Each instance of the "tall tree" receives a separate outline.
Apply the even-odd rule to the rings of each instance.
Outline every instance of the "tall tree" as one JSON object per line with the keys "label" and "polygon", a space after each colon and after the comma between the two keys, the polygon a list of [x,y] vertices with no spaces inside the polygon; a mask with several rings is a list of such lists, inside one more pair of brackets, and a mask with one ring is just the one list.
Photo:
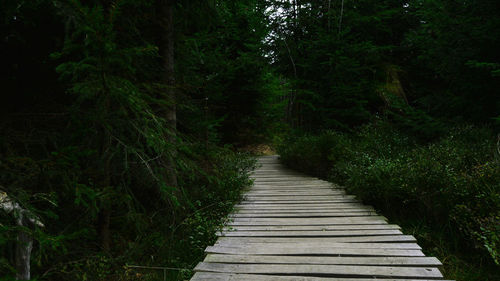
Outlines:
{"label": "tall tree", "polygon": [[177,124],[177,118],[175,82],[174,59],[175,51],[174,46],[175,42],[174,29],[174,18],[175,0],[157,0],[157,14],[160,27],[159,42],[159,49],[160,57],[162,61],[163,71],[161,79],[165,86],[165,96],[166,102],[165,111],[165,115],[170,131],[167,140],[174,148],[171,154],[166,156],[166,168],[167,184],[172,187],[177,187],[177,179],[175,163],[176,149],[175,150],[177,135],[176,136]]}

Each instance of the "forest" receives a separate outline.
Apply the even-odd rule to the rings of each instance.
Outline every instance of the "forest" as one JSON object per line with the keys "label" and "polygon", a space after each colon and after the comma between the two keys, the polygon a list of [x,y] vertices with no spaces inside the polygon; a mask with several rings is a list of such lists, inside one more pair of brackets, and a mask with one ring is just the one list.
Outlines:
{"label": "forest", "polygon": [[129,281],[163,280],[189,280],[197,263],[203,260],[205,247],[212,244],[244,188],[252,184],[250,173],[256,167],[256,155],[279,154],[282,162],[293,169],[339,184],[417,238],[425,253],[438,257],[443,263],[442,274],[451,281],[500,281],[500,0],[41,0],[0,0],[0,280],[106,280]]}

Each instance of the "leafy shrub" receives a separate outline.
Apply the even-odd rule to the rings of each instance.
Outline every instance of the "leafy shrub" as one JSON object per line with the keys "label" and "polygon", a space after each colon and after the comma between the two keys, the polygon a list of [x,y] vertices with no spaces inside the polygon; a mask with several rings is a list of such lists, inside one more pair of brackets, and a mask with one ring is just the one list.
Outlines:
{"label": "leafy shrub", "polygon": [[[216,241],[216,232],[220,230],[228,213],[232,210],[234,204],[240,200],[243,188],[251,184],[249,173],[255,166],[256,162],[254,158],[244,153],[235,153],[228,147],[218,147],[210,146],[208,150],[202,145],[186,145],[181,150],[178,166],[179,170],[178,179],[183,196],[179,200],[180,205],[173,209],[167,207],[166,212],[157,211],[153,223],[148,225],[135,242],[135,246],[128,252],[128,259],[147,265],[155,266],[159,264],[173,268],[184,269],[179,271],[169,270],[168,280],[183,280],[188,279],[192,273],[191,269],[205,256],[204,249]],[[143,275],[144,279],[148,275]]]}
{"label": "leafy shrub", "polygon": [[[69,180],[80,172],[69,168],[78,166],[86,156],[76,151],[67,151],[53,154],[53,159],[35,160],[28,158],[5,158],[0,161],[0,180],[6,192],[42,219],[47,227],[34,230],[33,275],[40,278],[40,272],[46,272],[42,279],[73,280],[131,280],[155,280],[156,272],[139,272],[122,269],[125,263],[156,266],[160,265],[186,269],[179,272],[169,270],[169,280],[188,279],[191,269],[203,258],[205,247],[215,242],[217,232],[221,227],[225,217],[240,198],[242,188],[250,185],[249,172],[255,165],[255,159],[246,154],[233,152],[230,148],[183,143],[178,156],[178,174],[180,194],[176,204],[154,204],[151,192],[147,188],[147,172],[134,174],[135,177],[143,177],[144,183],[133,181],[128,186],[131,190],[119,196],[128,198],[126,211],[116,212],[112,232],[113,245],[112,252],[103,252],[96,246],[97,234],[95,229],[96,215],[99,209],[93,187]],[[15,272],[10,259],[18,228],[12,218],[0,213],[0,250],[10,254],[0,260],[0,270],[12,276]],[[59,192],[48,192],[35,185],[41,181]],[[153,206],[143,205],[147,197]]]}
{"label": "leafy shrub", "polygon": [[316,136],[306,136],[290,138],[279,147],[279,152],[287,165],[309,173],[322,176],[347,186],[348,190],[366,202],[392,214],[398,214],[403,218],[420,220],[430,227],[444,227],[448,234],[476,249],[491,257],[494,262],[499,264],[500,244],[500,164],[494,155],[495,138],[490,129],[467,126],[456,127],[448,131],[445,137],[429,144],[417,144],[415,139],[400,133],[383,121],[360,128],[356,134],[344,134],[333,132],[326,132]]}

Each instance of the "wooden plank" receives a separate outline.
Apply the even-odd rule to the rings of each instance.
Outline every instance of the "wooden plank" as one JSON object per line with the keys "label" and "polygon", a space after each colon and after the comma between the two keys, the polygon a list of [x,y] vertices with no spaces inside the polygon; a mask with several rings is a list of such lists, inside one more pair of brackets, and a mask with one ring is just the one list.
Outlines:
{"label": "wooden plank", "polygon": [[267,191],[290,191],[288,192],[300,191],[315,190],[319,191],[330,190],[346,190],[344,189],[330,186],[326,185],[306,186],[276,186],[262,185],[260,186],[255,186],[249,189],[249,190],[262,191],[266,190]]}
{"label": "wooden plank", "polygon": [[[275,177],[279,179],[290,180],[290,178],[288,178],[287,179],[286,174],[284,175],[279,171],[284,171],[286,172],[294,175],[294,178],[300,178],[308,180],[321,180],[320,178],[308,176],[303,174],[290,172],[292,170],[279,170],[279,167],[273,166],[275,167],[266,167],[268,172],[270,172],[270,170],[278,170],[278,172],[274,174]],[[265,170],[260,170],[257,172],[263,171]],[[259,176],[257,175],[252,175],[255,176]]]}
{"label": "wooden plank", "polygon": [[356,201],[348,202],[335,202],[335,204],[331,204],[331,202],[319,202],[315,201],[311,203],[303,203],[299,202],[287,203],[272,203],[263,205],[261,204],[257,204],[250,202],[243,201],[239,204],[234,206],[237,207],[243,206],[250,207],[248,206],[263,207],[269,207],[273,206],[278,207],[302,207],[306,206],[307,207],[311,206],[330,207],[332,208],[340,206],[361,206],[360,202]]}
{"label": "wooden plank", "polygon": [[353,197],[355,196],[345,194],[344,192],[339,192],[329,191],[323,192],[307,191],[293,192],[287,191],[283,192],[274,194],[270,193],[270,194],[259,193],[261,194],[255,193],[245,193],[243,197],[246,199],[248,198],[263,199],[267,198],[274,199],[279,199],[283,200],[284,199],[288,200],[292,199],[292,200],[298,197],[310,197],[313,199],[326,198],[335,197],[339,197],[344,198],[349,196]]}
{"label": "wooden plank", "polygon": [[316,201],[318,202],[330,200],[336,200],[355,199],[355,196],[351,195],[340,194],[330,195],[309,195],[305,194],[303,195],[298,194],[294,196],[259,196],[245,195],[243,196],[244,200],[249,202],[256,201]]}
{"label": "wooden plank", "polygon": [[[275,206],[271,205],[257,206],[249,204],[241,204],[235,205],[235,209],[242,210],[309,210],[318,209],[325,210],[344,209],[359,208],[364,206],[358,203],[339,203],[334,205],[330,204],[297,204],[287,205],[285,209],[283,205],[277,205]],[[365,206],[368,207],[370,206]]]}
{"label": "wooden plank", "polygon": [[285,200],[281,201],[271,200],[246,200],[241,202],[240,204],[245,205],[255,205],[259,206],[272,205],[285,205],[287,204],[292,205],[297,204],[301,205],[310,204],[325,204],[330,205],[340,203],[359,203],[359,201],[355,199],[317,199],[315,200]]}
{"label": "wooden plank", "polygon": [[394,229],[398,230],[401,228],[397,225],[391,224],[381,224],[379,225],[318,225],[296,226],[237,226],[229,227],[227,228],[233,231],[299,231],[312,230],[323,231],[356,230],[381,230]]}
{"label": "wooden plank", "polygon": [[307,206],[296,208],[267,208],[265,205],[260,207],[252,208],[248,208],[244,207],[235,209],[234,212],[237,213],[297,213],[306,213],[311,212],[309,213],[326,212],[340,212],[371,211],[375,211],[371,208],[364,208],[357,206],[335,208],[331,207],[315,206]]}
{"label": "wooden plank", "polygon": [[250,255],[236,255],[214,254],[208,254],[204,261],[206,262],[221,263],[244,263],[267,264],[313,264],[336,265],[371,265],[400,266],[404,265],[419,266],[442,266],[441,262],[436,257],[345,257],[313,256],[272,256]]}
{"label": "wooden plank", "polygon": [[325,237],[348,236],[357,236],[380,235],[397,235],[403,233],[399,230],[349,230],[327,231],[229,231],[225,231],[218,233],[218,236],[245,237]]}
{"label": "wooden plank", "polygon": [[[280,169],[268,169],[264,170],[260,170],[250,174],[251,179],[252,178],[254,177],[265,176],[283,176],[285,177],[290,176],[292,177],[303,176],[303,174],[296,173],[290,170]],[[318,180],[317,178],[313,178],[314,180]]]}
{"label": "wooden plank", "polygon": [[309,187],[305,188],[293,187],[265,187],[259,188],[261,187],[256,187],[246,190],[249,192],[258,192],[279,193],[288,192],[286,193],[305,192],[323,192],[321,193],[330,192],[345,192],[345,190],[341,189],[337,189],[330,187],[325,186],[319,187]]}
{"label": "wooden plank", "polygon": [[325,225],[332,224],[367,224],[364,222],[375,222],[386,223],[386,218],[382,216],[372,216],[370,217],[358,217],[334,218],[280,218],[235,218],[232,222],[268,222],[275,223],[282,222],[288,224],[292,224],[298,223],[298,225],[305,223],[310,223],[310,225],[315,225],[320,223],[324,223]]}
{"label": "wooden plank", "polygon": [[323,183],[325,182],[319,179],[318,179],[300,176],[270,176],[272,175],[264,176],[258,176],[254,175],[250,178],[254,180],[254,183],[263,183],[263,182],[276,184],[274,183],[295,183],[300,182],[315,183],[313,182],[319,183]]}
{"label": "wooden plank", "polygon": [[251,178],[255,184],[265,184],[277,186],[290,185],[288,184],[295,185],[301,184],[317,185],[315,184],[322,185],[326,185],[333,186],[331,183],[317,179],[302,177],[295,177],[285,176],[283,177],[251,177]]}
{"label": "wooden plank", "polygon": [[313,212],[305,213],[249,213],[251,214],[239,213],[228,216],[231,218],[245,218],[243,217],[252,218],[261,218],[265,217],[269,218],[274,217],[279,218],[292,217],[296,218],[301,217],[349,217],[372,216],[377,216],[376,212],[370,211],[359,211],[355,212],[321,212],[311,213]]}
{"label": "wooden plank", "polygon": [[250,188],[253,190],[288,190],[303,190],[322,189],[339,190],[343,190],[344,188],[330,184],[325,183],[322,183],[318,184],[290,184],[279,186],[280,185],[266,184],[255,184]]}
{"label": "wooden plank", "polygon": [[[325,181],[321,179],[316,177],[309,176],[302,174],[297,174],[296,172],[292,178],[287,177],[287,175],[284,175],[278,172],[273,175],[276,179],[285,180],[292,180],[295,178],[297,178],[307,180],[312,180]],[[267,170],[273,169],[275,169],[278,167],[268,167],[271,168]],[[258,175],[251,175],[254,177],[258,177]],[[283,170],[288,172],[291,170]],[[265,177],[264,179],[266,179]]]}
{"label": "wooden plank", "polygon": [[336,190],[341,191],[346,189],[342,188],[338,188],[334,186],[326,184],[319,183],[313,184],[291,184],[281,185],[262,183],[263,184],[254,183],[254,185],[250,187],[249,186],[249,190],[263,191],[265,190],[269,191],[284,190],[305,190],[303,191],[310,190]]}
{"label": "wooden plank", "polygon": [[321,187],[328,187],[337,188],[341,189],[341,186],[325,181],[315,179],[303,180],[294,180],[290,181],[282,180],[276,180],[252,179],[254,184],[253,187],[295,187],[299,188],[310,187],[320,186]]}
{"label": "wooden plank", "polygon": [[374,209],[370,208],[352,207],[354,208],[332,209],[326,209],[322,208],[318,209],[300,209],[298,210],[294,209],[290,210],[276,209],[239,209],[235,210],[237,214],[279,214],[283,213],[288,214],[293,214],[297,213],[301,214],[306,213],[331,212],[333,213],[352,212],[375,212]]}
{"label": "wooden plank", "polygon": [[[295,190],[297,191],[293,191],[293,195],[297,195],[301,196],[305,195],[310,196],[314,196],[337,195],[345,195],[345,192],[342,190]],[[264,196],[262,197],[269,196],[290,196],[291,191],[269,190],[264,191],[262,190],[258,190],[256,191],[250,191],[246,193],[245,192],[245,196],[253,197],[260,196]]]}
{"label": "wooden plank", "polygon": [[293,180],[289,181],[283,180],[274,180],[276,181],[268,180],[255,180],[254,182],[256,186],[263,185],[283,186],[298,185],[304,186],[305,185],[313,186],[318,185],[324,186],[325,185],[329,186],[333,186],[332,184],[325,181],[315,180]]}
{"label": "wooden plank", "polygon": [[[416,240],[413,236],[409,235],[382,235],[378,236],[357,236],[323,237],[314,237],[314,241],[325,243],[332,242],[346,242],[350,243],[373,242],[416,242]],[[311,237],[219,237],[218,242],[231,241],[238,241],[242,243],[287,243],[304,242],[311,241]]]}
{"label": "wooden plank", "polygon": [[336,195],[305,195],[283,196],[256,196],[244,195],[245,201],[251,201],[249,202],[256,201],[306,201],[310,200],[315,201],[319,201],[346,199],[353,199],[356,197],[352,195],[345,195],[340,194]]}
{"label": "wooden plank", "polygon": [[326,275],[337,276],[341,276],[381,278],[396,278],[400,277],[405,278],[439,278],[443,277],[437,268],[431,267],[391,267],[387,266],[333,265],[306,265],[298,264],[290,265],[284,264],[280,265],[272,264],[234,264],[212,263],[201,262],[196,266],[195,271],[217,272],[226,273],[281,274],[313,274],[317,276]]}
{"label": "wooden plank", "polygon": [[235,206],[235,210],[245,210],[268,211],[279,211],[294,210],[329,211],[338,211],[358,208],[361,206],[356,203],[340,203],[338,204],[288,204],[282,205],[284,204],[267,204],[263,205],[261,204],[257,205],[251,204],[240,204]]}
{"label": "wooden plank", "polygon": [[321,179],[321,178],[309,176],[289,169],[280,169],[277,167],[268,167],[268,168],[256,171],[252,174],[249,176],[252,178],[259,178],[264,180],[268,178],[275,179],[292,180],[297,178],[300,179],[306,180],[325,181]]}
{"label": "wooden plank", "polygon": [[358,200],[354,199],[327,199],[323,200],[310,200],[296,201],[292,200],[282,201],[275,201],[253,200],[246,200],[240,203],[243,204],[256,204],[254,205],[263,204],[312,204],[321,203],[325,204],[342,203],[354,203],[359,202]]}
{"label": "wooden plank", "polygon": [[294,192],[286,191],[273,191],[273,193],[267,192],[268,193],[258,192],[254,191],[245,193],[244,196],[247,197],[261,197],[280,198],[294,196],[310,196],[314,197],[329,196],[346,196],[345,192],[343,191],[333,191],[327,190],[325,191],[292,191]]}
{"label": "wooden plank", "polygon": [[303,174],[297,173],[290,170],[284,170],[286,169],[280,170],[274,170],[268,169],[266,170],[257,170],[251,173],[250,172],[250,177],[257,177],[276,176],[289,176],[291,177],[304,176]]}
{"label": "wooden plank", "polygon": [[345,192],[345,189],[335,188],[329,186],[325,186],[307,187],[306,188],[302,187],[285,187],[287,186],[279,187],[271,187],[267,186],[269,187],[254,187],[246,189],[247,192],[285,192],[291,193],[298,192],[331,192],[329,191],[338,192]]}
{"label": "wooden plank", "polygon": [[269,191],[288,191],[292,192],[299,191],[323,191],[327,190],[334,191],[341,191],[346,189],[344,189],[338,188],[326,185],[303,186],[296,186],[290,185],[284,186],[262,185],[259,186],[257,185],[247,190],[264,191],[264,190]]}
{"label": "wooden plank", "polygon": [[[235,208],[236,211],[243,212],[257,212],[255,213],[264,212],[314,212],[329,211],[333,212],[352,211],[374,211],[374,208],[370,206],[366,206],[359,204],[354,203],[354,204],[349,203],[341,205],[334,204],[336,205],[326,206],[322,205],[318,206],[317,205],[315,209],[305,208],[309,205],[300,209],[273,209],[259,208],[255,209],[251,208]],[[259,207],[265,207],[264,205]]]}
{"label": "wooden plank", "polygon": [[353,199],[356,197],[353,195],[348,195],[344,193],[330,194],[309,194],[305,192],[299,194],[292,191],[287,191],[288,194],[274,195],[260,194],[256,195],[246,194],[243,195],[243,199],[246,201],[257,200],[265,200],[269,201],[276,200],[288,200],[292,201],[303,200],[320,200],[324,199],[333,200],[344,199],[348,198],[349,199]]}
{"label": "wooden plank", "polygon": [[283,190],[304,191],[309,191],[326,192],[330,191],[343,192],[345,191],[345,189],[337,188],[331,186],[323,185],[320,185],[316,186],[308,186],[310,187],[300,186],[289,187],[285,186],[261,186],[263,187],[253,186],[248,188],[249,191],[253,191],[263,193],[271,193],[280,192]]}
{"label": "wooden plank", "polygon": [[[231,221],[226,224],[229,226],[281,226],[292,225],[296,226],[305,225],[339,225],[362,224],[368,225],[373,224],[385,224],[388,222],[382,221],[374,221],[354,222],[333,222],[329,223],[325,222],[318,222],[312,221],[308,222],[296,221],[288,221],[290,222],[285,221],[271,222],[248,221]],[[309,219],[312,220],[313,218]]]}
{"label": "wooden plank", "polygon": [[273,247],[269,245],[265,247],[255,247],[250,245],[239,247],[227,247],[214,245],[216,246],[208,246],[205,251],[207,253],[232,254],[264,255],[323,255],[346,256],[425,256],[420,250],[381,249],[359,249],[337,248],[318,247],[302,248],[291,248],[281,247],[281,245],[276,245]]}
{"label": "wooden plank", "polygon": [[280,243],[277,245],[273,243],[253,243],[250,245],[243,243],[239,241],[230,240],[220,241],[216,244],[217,246],[232,247],[270,247],[293,248],[314,248],[318,247],[355,249],[398,249],[419,250],[422,248],[415,243],[350,243],[328,242],[315,242],[314,239],[310,239],[310,241],[304,242],[284,243]]}
{"label": "wooden plank", "polygon": [[[191,281],[202,281],[200,280],[208,281],[269,281],[369,281],[369,280],[373,281],[375,279],[369,278],[347,278],[325,277],[317,277],[295,276],[291,276],[289,275],[285,276],[269,275],[247,274],[226,273],[210,272],[196,272]],[[432,280],[426,279],[385,279],[382,281],[430,281]]]}
{"label": "wooden plank", "polygon": [[251,175],[251,178],[258,180],[262,179],[263,180],[285,180],[289,181],[298,180],[319,180],[321,179],[295,174],[289,174],[276,173],[272,174],[255,174]]}

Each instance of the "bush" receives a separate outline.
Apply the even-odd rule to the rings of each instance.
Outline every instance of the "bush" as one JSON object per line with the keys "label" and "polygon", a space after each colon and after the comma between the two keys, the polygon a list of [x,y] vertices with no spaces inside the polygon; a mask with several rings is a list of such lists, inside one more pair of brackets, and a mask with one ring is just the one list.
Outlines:
{"label": "bush", "polygon": [[[33,231],[34,240],[32,274],[39,280],[157,280],[155,271],[124,269],[125,264],[148,266],[165,266],[185,269],[180,271],[169,271],[169,280],[183,280],[189,277],[190,271],[204,256],[205,247],[215,242],[217,232],[221,227],[225,217],[240,198],[241,190],[250,184],[249,173],[255,165],[255,159],[245,154],[233,152],[230,148],[184,143],[179,151],[177,162],[180,193],[177,200],[156,202],[155,195],[148,186],[148,174],[135,169],[133,176],[138,178],[127,185],[128,189],[122,196],[130,197],[128,209],[115,210],[111,227],[113,246],[110,252],[103,251],[97,246],[96,219],[94,214],[98,207],[89,187],[82,184],[74,186],[71,181],[67,184],[60,179],[69,178],[75,170],[63,170],[60,166],[79,162],[60,163],[53,160],[36,161],[30,158],[5,158],[0,161],[0,193],[5,189],[6,193],[42,219],[47,227]],[[12,258],[18,228],[10,216],[0,213],[0,249],[9,255],[0,259],[0,271],[11,277],[15,274]],[[59,192],[47,193],[34,184],[44,182]],[[68,153],[76,159],[84,156]]]}
{"label": "bush", "polygon": [[290,138],[278,148],[284,162],[291,167],[338,182],[347,186],[349,192],[354,193],[364,201],[390,214],[398,214],[401,218],[419,220],[431,228],[445,228],[447,234],[467,245],[469,249],[477,249],[484,256],[490,256],[495,263],[500,264],[500,164],[494,155],[495,138],[490,129],[467,126],[456,127],[449,131],[446,136],[432,143],[418,144],[415,139],[400,133],[386,123],[381,122],[362,127],[356,134],[345,134],[334,132],[326,132],[316,136],[306,136]]}

